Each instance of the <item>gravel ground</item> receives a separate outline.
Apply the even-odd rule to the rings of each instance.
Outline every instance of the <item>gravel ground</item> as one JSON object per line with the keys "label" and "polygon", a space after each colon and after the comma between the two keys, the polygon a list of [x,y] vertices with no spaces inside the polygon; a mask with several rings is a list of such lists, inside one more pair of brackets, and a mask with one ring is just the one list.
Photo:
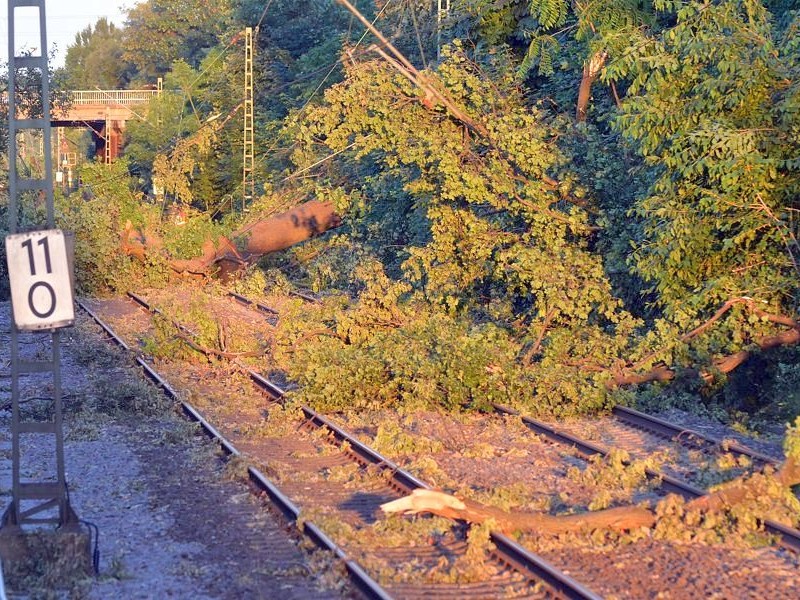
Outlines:
{"label": "gravel ground", "polygon": [[[274,513],[237,478],[213,444],[197,433],[194,427],[169,411],[157,416],[74,414],[84,400],[108,393],[109,382],[135,388],[143,383],[124,383],[130,371],[101,372],[86,365],[88,355],[103,352],[104,340],[83,322],[78,336],[68,330],[62,363],[65,406],[65,459],[71,502],[78,516],[99,526],[100,576],[77,581],[71,590],[58,593],[48,589],[22,590],[15,597],[45,598],[140,599],[338,598],[349,593],[342,589],[342,576],[325,553],[307,551],[281,515]],[[10,501],[11,473],[10,448],[10,383],[8,357],[9,306],[4,302],[0,310],[0,348],[0,407],[0,457],[0,501],[4,509]],[[52,461],[51,447],[26,446],[24,469],[45,474]],[[27,379],[22,395],[41,395],[45,380]],[[41,352],[46,335],[37,335],[24,345],[27,352]],[[86,345],[96,343],[97,353]]]}
{"label": "gravel ground", "polygon": [[[152,392],[126,381],[131,376],[109,372],[111,363],[98,355],[97,335],[90,345],[85,323],[69,336],[64,364],[68,420],[67,468],[74,506],[80,517],[96,523],[101,529],[101,578],[95,583],[84,582],[70,597],[79,598],[301,598],[340,597],[350,592],[342,588],[343,575],[323,553],[307,554],[287,532],[282,518],[270,513],[235,477],[236,465],[226,465],[215,448],[184,421],[168,415],[153,417],[133,416],[131,405],[138,405],[138,415],[148,413]],[[795,597],[800,584],[796,559],[772,548],[748,549],[644,540],[626,547],[586,545],[572,548],[569,540],[555,540],[539,548],[555,563],[573,572],[608,598],[653,597],[664,581],[679,587],[675,594],[664,593],[662,597]],[[507,486],[506,494],[531,493],[529,509],[583,507],[592,497],[590,486],[563,478],[565,467],[576,463],[569,453],[540,441],[523,428],[481,415],[454,419],[441,415],[417,413],[400,428],[424,440],[439,440],[442,446],[423,453],[434,460],[433,475],[470,485],[486,495]],[[176,362],[165,374],[195,402],[236,429],[262,416],[263,404],[243,401],[237,380],[223,367],[217,375],[210,368]],[[149,326],[149,317],[125,303],[107,303],[114,329],[136,332]],[[366,418],[347,424],[371,442],[379,422]],[[221,310],[231,331],[240,326],[250,331],[252,315],[247,313],[238,325],[226,300]],[[80,405],[103,406],[103,414],[116,414],[116,418],[76,412]],[[0,389],[7,397],[7,362],[0,353]],[[11,473],[0,471],[0,483],[7,489]],[[775,440],[763,441],[772,453],[779,453]],[[25,346],[29,354],[41,350],[37,342]],[[39,451],[38,466],[47,463],[48,453]],[[600,437],[604,426],[590,422]],[[643,500],[637,497],[616,499],[627,502]],[[718,582],[720,571],[728,574],[723,583]],[[734,437],[715,429],[717,437]],[[394,423],[397,415],[383,415]],[[86,364],[94,370],[85,376]],[[709,426],[700,420],[698,430]]]}

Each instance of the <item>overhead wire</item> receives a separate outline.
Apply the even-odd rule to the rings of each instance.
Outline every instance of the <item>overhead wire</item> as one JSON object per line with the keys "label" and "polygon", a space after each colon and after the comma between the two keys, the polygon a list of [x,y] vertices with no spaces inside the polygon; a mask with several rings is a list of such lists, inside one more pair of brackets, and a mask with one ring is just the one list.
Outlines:
{"label": "overhead wire", "polygon": [[[330,69],[308,97],[304,103],[296,113],[300,116],[322,87],[327,81],[335,70],[345,59],[342,57],[333,63]],[[260,155],[259,159],[255,164],[260,167],[279,142],[277,139],[273,145]],[[369,29],[364,32],[350,51],[348,57],[352,57],[353,54],[369,33]],[[373,25],[383,14],[393,0],[388,0],[375,17],[372,22]],[[319,164],[341,152],[337,152],[316,164]],[[286,84],[281,87],[288,87],[300,78]],[[281,183],[291,179],[291,175],[283,179]],[[368,53],[372,50],[368,48],[362,54]],[[272,1],[270,0],[267,5],[264,14]],[[264,15],[262,13],[262,20]]]}
{"label": "overhead wire", "polygon": [[[357,53],[354,53],[370,31],[366,30],[352,48],[348,57],[342,57],[330,64],[300,75],[290,81],[270,89],[272,93],[285,89],[299,82],[310,78],[322,71],[328,69],[326,74],[301,106],[297,114],[302,114],[319,91],[324,85],[338,66],[347,59],[371,52],[371,47]],[[192,89],[196,84],[210,69],[213,65],[223,57],[237,41],[237,36],[233,36],[227,44],[205,68],[190,85],[188,89]],[[313,164],[287,176],[280,181],[281,183],[290,180],[327,161],[353,146],[352,144],[347,147],[323,158]],[[619,56],[609,61],[607,67],[625,59],[633,53],[652,42],[652,38],[646,38],[632,48],[629,48]],[[279,139],[258,158],[257,165],[261,166],[280,141]],[[261,14],[256,27],[260,27],[267,15],[273,0],[268,0]],[[388,0],[373,20],[372,25],[382,16],[393,0]],[[419,31],[412,6],[412,19],[414,23],[418,44],[421,44]],[[700,10],[693,18],[698,20],[704,11]],[[295,145],[291,145],[281,150],[289,150]],[[424,54],[420,48],[423,58],[423,62],[425,62]],[[181,113],[181,120],[185,116]],[[156,151],[163,151],[166,147]],[[351,27],[353,21],[351,16]],[[187,97],[186,92],[183,97]]]}
{"label": "overhead wire", "polygon": [[[315,70],[301,75],[290,81],[270,89],[270,93],[274,93],[290,87],[300,81],[310,78],[319,73],[344,62],[345,58],[342,57],[331,63]],[[268,149],[261,153],[256,164],[260,166],[273,151],[278,150],[283,152],[287,152],[291,150],[296,146],[296,142],[284,147],[278,148],[277,146],[280,140],[276,140]],[[370,47],[362,49],[357,52],[351,52],[347,58],[357,58],[364,55],[372,53],[375,47],[371,46]],[[338,152],[329,156],[313,166],[315,166],[340,153]],[[293,178],[290,174],[279,182],[282,183]]]}
{"label": "overhead wire", "polygon": [[228,43],[206,67],[188,87],[191,90],[197,82],[207,73],[214,64],[224,56],[234,43],[238,41],[239,31],[233,35]]}
{"label": "overhead wire", "polygon": [[[191,92],[194,87],[202,78],[221,58],[225,56],[230,49],[239,39],[239,31],[233,35],[228,43],[198,75],[189,85],[187,89]],[[268,0],[256,27],[256,31],[259,28],[264,19],[273,0]],[[196,118],[200,120],[191,97],[190,93],[184,92],[184,96],[191,105]],[[181,115],[182,120],[183,115]]]}
{"label": "overhead wire", "polygon": [[[183,99],[191,105],[196,118],[201,122],[199,115],[198,115],[191,95],[191,91],[194,87],[210,70],[218,61],[226,55],[231,48],[238,40],[238,33],[233,35],[228,43],[185,89],[181,90]],[[258,28],[264,20],[271,5],[274,0],[268,0],[256,27]],[[157,154],[163,152],[168,149],[174,140],[174,138],[161,145],[161,147],[154,149]],[[153,128],[158,126],[137,114],[141,118],[143,123]],[[185,103],[179,118],[179,123],[182,123],[186,112]],[[100,134],[87,123],[84,123],[98,135]],[[201,124],[201,129],[206,125]]]}
{"label": "overhead wire", "polygon": [[[189,85],[186,89],[182,91],[183,99],[190,104],[196,118],[201,124],[200,130],[205,126],[197,113],[191,94],[186,91],[187,90],[192,90],[197,83],[204,75],[208,73],[212,66],[223,57],[238,40],[238,34],[235,34],[227,44],[214,58],[198,75]],[[176,140],[173,138],[154,150],[157,154],[166,150]],[[143,123],[152,128],[158,128],[157,124],[152,123],[133,111],[131,111],[139,117]],[[184,105],[179,118],[179,125],[182,124],[186,111],[186,106]],[[273,0],[269,0],[262,16],[262,20],[269,6]]]}
{"label": "overhead wire", "polygon": [[256,26],[256,28],[259,28],[265,18],[269,8],[274,0],[268,0],[267,4],[266,5]]}
{"label": "overhead wire", "polygon": [[419,29],[415,11],[414,6],[409,4],[408,6],[411,16],[412,22],[414,27],[416,38],[422,61],[424,70],[428,68],[428,67],[424,50]]}
{"label": "overhead wire", "polygon": [[[343,56],[336,61],[332,65],[326,74],[297,112],[299,116],[308,106],[313,98],[327,81],[338,65],[344,61]],[[299,174],[323,163],[353,146],[355,144],[351,144],[350,146],[324,158],[312,165],[296,173],[290,174],[279,182],[281,183],[286,182]],[[255,166],[261,166],[280,141],[276,139],[272,146],[259,156]],[[351,58],[353,53],[363,41],[369,32],[366,29],[349,53]],[[392,0],[388,0],[376,16],[372,22],[373,24],[381,17]],[[262,23],[273,0],[268,0],[264,10],[259,21],[259,25]],[[272,92],[295,84],[300,78],[295,79],[282,85],[280,88],[272,88]],[[368,48],[364,53],[370,52]],[[238,192],[238,187],[233,189]],[[291,145],[287,150],[295,146]],[[241,231],[247,231],[247,227]],[[306,77],[311,76],[306,73]]]}
{"label": "overhead wire", "polygon": [[[190,91],[194,86],[210,69],[216,62],[226,54],[231,47],[239,38],[239,33],[237,32],[231,39],[223,50],[215,57],[189,86]],[[273,1],[274,0],[268,0],[255,28],[257,32],[264,20]],[[192,106],[194,110],[193,102]]]}
{"label": "overhead wire", "polygon": [[355,146],[358,142],[353,142],[344,148],[322,158],[311,165],[308,166],[285,177],[281,182],[282,183],[295,178],[304,173],[346,151]]}
{"label": "overhead wire", "polygon": [[[372,46],[359,51],[359,47],[369,33],[367,28],[349,52],[347,57],[341,57],[329,65],[318,68],[311,72],[301,74],[290,81],[270,89],[271,93],[285,89],[299,82],[312,77],[323,70],[327,70],[325,75],[311,93],[297,112],[297,114],[302,114],[316,95],[324,85],[338,66],[348,58],[358,57],[373,51]],[[211,68],[218,61],[225,56],[238,39],[238,35],[234,35],[228,43],[190,84],[186,89],[191,90]],[[352,144],[346,148],[325,157],[310,166],[305,168],[282,179],[281,183],[289,180],[332,158],[353,146]],[[256,165],[261,166],[280,141],[276,140],[274,144],[260,155]],[[260,27],[267,15],[273,0],[268,0],[261,14],[256,27]],[[388,0],[372,21],[372,25],[379,20],[392,2],[392,0]],[[170,145],[173,139],[154,150],[158,153],[165,151]],[[187,92],[183,91],[183,96],[185,100],[193,104]],[[185,114],[185,105],[180,117],[181,123]],[[156,124],[143,120],[148,125],[155,128]],[[281,149],[290,150],[294,145]]]}
{"label": "overhead wire", "polygon": [[[335,65],[323,79],[309,97],[299,111],[301,114],[311,100],[325,83],[335,69]],[[383,14],[391,3],[393,0],[388,0],[381,9],[372,22],[373,25]],[[358,48],[368,34],[369,30],[365,30],[364,32],[351,50],[351,52]]]}

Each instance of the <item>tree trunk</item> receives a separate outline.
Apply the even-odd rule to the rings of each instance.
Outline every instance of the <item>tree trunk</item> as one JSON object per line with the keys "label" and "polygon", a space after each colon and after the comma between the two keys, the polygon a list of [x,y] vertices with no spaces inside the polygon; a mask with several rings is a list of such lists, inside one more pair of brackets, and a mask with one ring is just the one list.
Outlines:
{"label": "tree trunk", "polygon": [[643,527],[652,527],[655,522],[655,518],[652,512],[640,507],[621,507],[599,511],[563,516],[556,516],[538,513],[507,512],[469,500],[463,500],[441,492],[416,488],[409,496],[381,505],[381,510],[386,514],[397,513],[404,514],[431,513],[447,518],[466,521],[470,523],[482,523],[490,519],[494,520],[500,530],[505,533],[511,533],[515,531],[533,531],[540,533],[553,535],[566,532],[589,531],[595,529],[610,529],[619,531]]}
{"label": "tree trunk", "polygon": [[[625,370],[614,374],[613,378],[607,382],[606,386],[610,389],[618,387],[654,382],[665,382],[674,379],[676,372],[670,367],[663,365],[659,365],[644,373],[631,373]],[[800,324],[796,323],[793,328],[771,336],[766,336],[754,342],[761,352],[781,346],[794,345],[800,343]],[[718,372],[726,374],[731,372],[747,360],[753,353],[748,350],[742,350],[736,353],[714,360],[714,366]],[[707,382],[711,381],[714,376],[714,371],[701,371],[698,375]]]}
{"label": "tree trunk", "polygon": [[[697,498],[688,503],[687,508],[696,508],[705,511],[719,510],[727,506],[733,506],[748,500],[768,494],[769,482],[764,475],[756,475],[748,480],[735,480],[712,493]],[[800,461],[791,455],[771,478],[788,489],[800,483]]]}
{"label": "tree trunk", "polygon": [[[442,492],[416,488],[410,495],[381,505],[381,510],[387,514],[397,513],[404,514],[430,513],[447,518],[479,524],[491,519],[502,532],[527,531],[550,535],[599,529],[622,531],[643,527],[652,528],[658,519],[652,510],[636,506],[626,506],[579,514],[564,515],[518,512],[511,513],[469,500],[464,500]],[[788,489],[800,483],[800,461],[790,455],[779,470],[772,475],[757,474],[729,482],[716,491],[693,500],[686,505],[687,509],[695,509],[705,512],[725,509],[765,495],[772,480]]]}
{"label": "tree trunk", "polygon": [[331,203],[314,200],[298,206],[285,213],[255,223],[236,232],[231,236],[235,240],[247,240],[242,250],[243,254],[254,257],[281,250],[311,238],[341,224],[341,219],[335,212]]}
{"label": "tree trunk", "polygon": [[[225,237],[221,237],[216,241],[206,240],[203,245],[202,256],[192,259],[175,259],[168,261],[174,271],[202,274],[208,273],[214,266],[219,266],[223,272],[234,271],[268,253],[285,249],[337,226],[342,222],[331,203],[314,200],[300,205],[282,214],[255,222],[233,233],[231,237],[238,245]],[[121,249],[127,255],[143,259],[148,251],[159,251],[164,245],[158,237],[147,232],[137,232],[128,222],[121,236]]]}
{"label": "tree trunk", "polygon": [[576,121],[581,122],[586,120],[588,106],[591,95],[591,87],[605,64],[608,55],[606,51],[601,51],[595,53],[589,60],[584,63],[583,73],[578,93],[578,97],[576,109]]}

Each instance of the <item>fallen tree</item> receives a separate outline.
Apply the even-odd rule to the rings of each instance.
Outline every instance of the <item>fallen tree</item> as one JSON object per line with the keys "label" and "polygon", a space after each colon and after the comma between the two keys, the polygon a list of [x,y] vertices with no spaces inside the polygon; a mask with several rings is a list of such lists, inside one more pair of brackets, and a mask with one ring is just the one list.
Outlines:
{"label": "fallen tree", "polygon": [[536,513],[527,513],[523,512],[511,513],[467,499],[463,499],[438,491],[423,489],[416,489],[410,495],[381,505],[381,510],[387,514],[410,514],[429,513],[455,520],[462,520],[472,524],[480,524],[492,519],[498,528],[505,533],[511,533],[515,531],[532,531],[550,535],[602,528],[619,531],[641,527],[651,527],[655,521],[655,516],[650,510],[639,507],[620,507],[587,513],[558,516]]}
{"label": "fallen tree", "polygon": [[[783,331],[772,335],[763,336],[753,340],[754,350],[763,351],[782,346],[788,346],[800,343],[800,323],[789,316],[769,313],[757,307],[750,297],[738,297],[727,300],[706,322],[679,338],[680,342],[687,343],[704,332],[720,319],[736,305],[744,305],[748,312],[769,323],[787,328]],[[657,353],[665,351],[665,347],[650,354],[633,364],[626,365],[622,368],[615,369],[612,379],[607,382],[607,387],[612,388],[654,382],[665,382],[674,379],[677,373],[675,369],[659,363],[646,372],[637,372],[641,367],[656,357]],[[717,358],[713,362],[713,370],[700,371],[698,375],[706,382],[713,380],[715,372],[726,374],[732,372],[752,355],[753,350],[744,349],[735,353]]]}
{"label": "fallen tree", "polygon": [[[312,200],[278,215],[258,220],[232,233],[230,237],[220,236],[216,241],[208,239],[204,242],[201,256],[191,259],[168,259],[168,263],[173,270],[180,273],[208,274],[215,270],[227,273],[234,271],[254,262],[263,255],[285,249],[311,238],[339,225],[341,220],[334,210],[332,203]],[[124,254],[143,260],[149,252],[163,252],[163,243],[159,236],[153,232],[136,229],[128,221],[121,234],[121,249]]]}
{"label": "fallen tree", "polygon": [[[625,506],[577,514],[559,515],[525,512],[509,512],[438,491],[417,488],[410,495],[381,505],[384,514],[411,514],[428,513],[473,524],[480,524],[491,520],[500,531],[507,533],[522,531],[546,535],[603,530],[621,531],[656,527],[660,511],[640,506]],[[760,473],[732,480],[710,493],[685,503],[683,514],[694,514],[696,518],[712,512],[727,511],[748,504],[758,504],[782,494],[792,495],[791,488],[800,484],[800,417],[793,427],[789,427],[787,435],[787,459],[777,471]]]}

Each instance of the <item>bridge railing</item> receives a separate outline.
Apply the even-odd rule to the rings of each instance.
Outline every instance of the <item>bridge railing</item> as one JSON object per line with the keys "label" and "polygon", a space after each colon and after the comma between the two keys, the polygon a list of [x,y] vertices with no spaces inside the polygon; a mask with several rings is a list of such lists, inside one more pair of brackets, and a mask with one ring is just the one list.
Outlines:
{"label": "bridge railing", "polygon": [[128,105],[126,106],[144,104],[148,103],[151,99],[159,94],[158,90],[76,90],[70,92],[70,96],[74,105]]}

